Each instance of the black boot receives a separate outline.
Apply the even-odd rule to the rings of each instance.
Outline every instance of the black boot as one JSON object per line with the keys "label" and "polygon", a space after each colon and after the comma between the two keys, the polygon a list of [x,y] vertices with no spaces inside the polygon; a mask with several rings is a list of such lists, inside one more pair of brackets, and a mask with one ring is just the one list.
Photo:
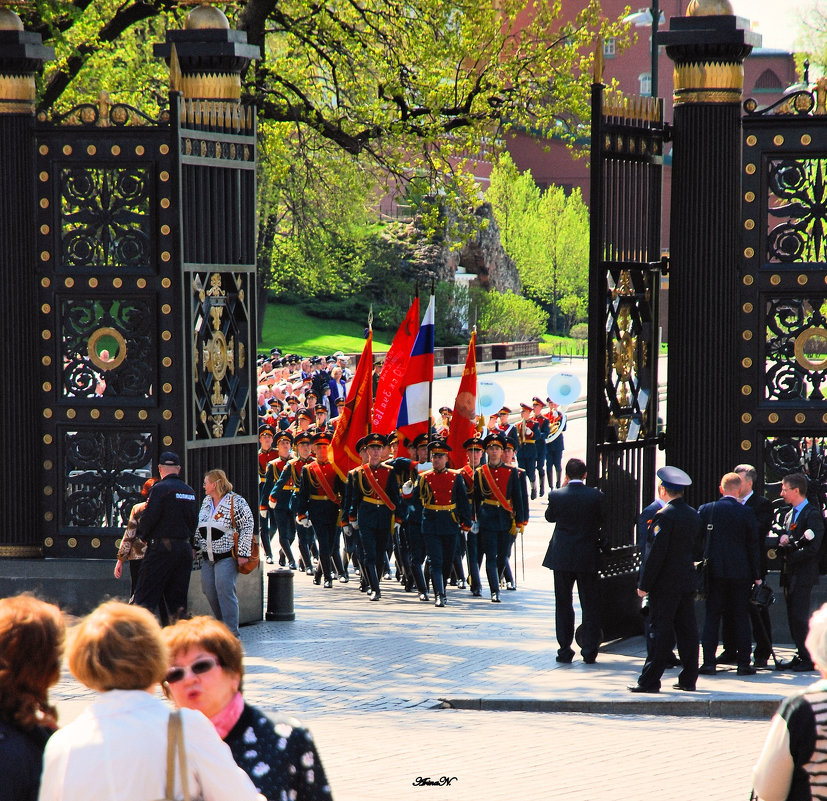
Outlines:
{"label": "black boot", "polygon": [[368,593],[368,596],[371,601],[375,601],[381,599],[381,594],[378,575],[375,563],[369,562],[366,567],[366,570],[371,589]]}
{"label": "black boot", "polygon": [[539,494],[542,498],[545,493],[545,474],[541,472],[539,475]]}

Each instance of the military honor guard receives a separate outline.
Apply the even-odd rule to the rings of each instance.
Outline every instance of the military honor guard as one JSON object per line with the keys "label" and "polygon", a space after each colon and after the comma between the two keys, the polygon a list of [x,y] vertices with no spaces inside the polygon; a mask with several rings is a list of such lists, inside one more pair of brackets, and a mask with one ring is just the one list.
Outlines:
{"label": "military honor guard", "polygon": [[451,449],[443,439],[431,441],[429,448],[433,468],[422,473],[419,479],[419,492],[422,509],[422,529],[426,551],[430,560],[430,571],[434,592],[436,607],[444,607],[446,603],[446,592],[445,587],[451,568],[461,529],[467,531],[472,524],[465,483],[459,472],[448,469],[448,456]]}
{"label": "military honor guard", "polygon": [[533,419],[535,423],[535,439],[537,472],[539,480],[539,494],[542,498],[545,494],[546,460],[546,440],[549,435],[549,422],[543,413],[545,405],[539,397],[535,396],[532,400]]}
{"label": "military honor guard", "polygon": [[367,573],[371,589],[367,596],[372,602],[381,598],[377,560],[381,566],[384,562],[384,544],[396,517],[399,504],[398,485],[389,466],[381,464],[383,448],[387,445],[386,436],[373,432],[363,439],[368,453],[368,463],[355,469],[349,498],[348,523],[360,535],[365,558],[364,568]]}
{"label": "military honor guard", "polygon": [[342,503],[345,485],[328,459],[328,450],[330,443],[330,436],[325,432],[319,432],[312,437],[312,447],[315,459],[304,465],[301,474],[299,491],[296,497],[295,508],[298,525],[304,525],[303,521],[309,517],[317,539],[319,554],[319,568],[324,577],[324,588],[332,588],[332,575],[333,553],[337,549],[337,530],[341,523]]}
{"label": "military honor guard", "polygon": [[561,486],[562,474],[562,457],[564,450],[564,440],[563,436],[567,423],[567,417],[565,413],[559,410],[559,405],[547,397],[549,411],[546,416],[549,427],[549,431],[546,441],[546,473],[550,489],[554,479],[556,489]]}
{"label": "military honor guard", "polygon": [[277,457],[277,452],[273,448],[275,429],[269,425],[261,425],[258,430],[259,447],[258,454],[259,498],[261,541],[265,551],[267,564],[273,564],[272,548],[270,539],[268,510],[266,498],[261,498],[268,464]]}
{"label": "military honor guard", "polygon": [[[297,566],[292,551],[292,545],[296,537],[295,519],[289,508],[292,490],[284,490],[276,497],[271,497],[271,493],[282,473],[289,463],[293,437],[285,431],[280,431],[275,438],[277,457],[268,463],[264,481],[260,494],[260,515],[263,520],[268,520],[267,532],[271,530],[269,522],[272,522],[277,532],[280,549],[279,564],[283,566],[286,562],[291,570],[296,570]],[[261,538],[264,540],[266,535],[264,530]]]}
{"label": "military honor guard", "polygon": [[[280,498],[286,498],[288,510],[295,521],[296,497],[300,489],[302,469],[312,460],[311,449],[311,436],[306,433],[300,433],[293,440],[297,456],[289,461],[271,491],[270,498],[277,510]],[[314,535],[310,518],[304,518],[301,526],[297,526],[300,553],[306,575],[313,575],[312,550]]]}
{"label": "military honor guard", "polygon": [[[479,568],[479,561],[478,526],[473,526],[476,519],[472,503],[471,507],[472,519],[472,525],[467,532],[462,532],[465,539],[467,558],[469,589],[474,597],[481,597],[481,584]],[[468,457],[468,461],[459,472],[464,480],[469,498],[473,498],[474,474],[482,461],[483,451],[482,441],[477,435],[463,442],[463,447]]]}
{"label": "military honor guard", "polygon": [[517,470],[518,482],[524,519],[515,519],[515,525],[508,534],[503,534],[498,542],[498,570],[501,586],[504,582],[506,590],[516,591],[516,583],[510,563],[510,555],[517,536],[522,534],[528,522],[529,512],[529,495],[526,471],[518,465],[514,443],[507,439],[503,451],[503,463]]}
{"label": "military honor guard", "polygon": [[479,534],[480,548],[486,559],[486,570],[492,602],[499,603],[498,541],[506,535],[510,536],[516,525],[516,521],[525,519],[517,469],[503,464],[503,449],[506,442],[505,434],[498,432],[487,436],[483,443],[488,462],[477,469],[474,475],[473,497],[475,521],[472,527]]}
{"label": "military honor guard", "polygon": [[521,418],[516,426],[518,438],[517,460],[520,468],[524,470],[530,487],[530,500],[536,499],[537,495],[536,471],[537,465],[537,445],[538,427],[533,417],[533,411],[530,405],[521,402]]}

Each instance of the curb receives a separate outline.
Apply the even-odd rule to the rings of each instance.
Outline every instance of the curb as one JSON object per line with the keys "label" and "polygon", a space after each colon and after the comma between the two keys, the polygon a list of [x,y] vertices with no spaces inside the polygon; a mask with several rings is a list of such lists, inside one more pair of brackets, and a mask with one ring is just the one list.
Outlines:
{"label": "curb", "polygon": [[649,715],[733,719],[769,720],[776,711],[783,697],[772,698],[673,700],[645,700],[641,699],[588,701],[551,699],[496,699],[440,698],[440,708],[464,711],[497,711],[629,715]]}

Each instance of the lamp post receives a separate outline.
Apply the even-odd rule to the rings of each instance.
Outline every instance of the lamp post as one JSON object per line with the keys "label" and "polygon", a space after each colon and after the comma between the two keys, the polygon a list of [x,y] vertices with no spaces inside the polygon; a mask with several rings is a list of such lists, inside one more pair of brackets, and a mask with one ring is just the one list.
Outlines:
{"label": "lamp post", "polygon": [[638,27],[651,26],[651,39],[650,48],[651,52],[650,97],[658,97],[658,56],[657,35],[662,13],[659,7],[659,0],[651,0],[652,4],[650,8],[637,11],[624,17],[623,22],[632,24]]}

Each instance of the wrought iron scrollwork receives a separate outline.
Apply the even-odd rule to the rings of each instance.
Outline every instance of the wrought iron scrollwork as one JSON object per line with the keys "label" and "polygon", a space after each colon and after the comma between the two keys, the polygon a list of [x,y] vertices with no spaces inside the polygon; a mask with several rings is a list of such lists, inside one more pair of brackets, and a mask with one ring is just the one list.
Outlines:
{"label": "wrought iron scrollwork", "polygon": [[139,298],[116,299],[112,298],[77,299],[67,298],[61,302],[61,331],[63,378],[62,397],[76,399],[99,399],[152,398],[157,369],[154,363],[154,349],[156,323],[152,300]]}
{"label": "wrought iron scrollwork", "polygon": [[61,267],[66,268],[148,268],[150,261],[150,182],[147,170],[136,168],[64,169],[60,171],[61,213]]}
{"label": "wrought iron scrollwork", "polygon": [[766,365],[764,381],[764,396],[767,400],[780,401],[824,401],[824,396],[820,387],[827,381],[827,360],[823,357],[827,350],[827,319],[825,315],[825,294],[806,298],[771,298],[767,301],[766,328]]}
{"label": "wrought iron scrollwork", "polygon": [[607,305],[606,334],[607,338],[605,380],[605,399],[609,414],[609,426],[613,433],[608,440],[631,442],[648,435],[650,423],[648,410],[651,393],[651,372],[650,359],[657,355],[650,352],[652,337],[652,275],[649,271],[618,269],[607,270]]}
{"label": "wrought iron scrollwork", "polygon": [[64,437],[65,491],[63,501],[62,524],[71,527],[120,528],[127,524],[132,506],[142,499],[140,492],[142,485],[151,474],[153,445],[151,433],[121,429],[115,431],[66,431]]}
{"label": "wrought iron scrollwork", "polygon": [[196,410],[194,438],[214,438],[233,437],[249,432],[249,425],[247,405],[250,391],[248,373],[246,369],[250,339],[250,323],[246,304],[248,275],[242,274],[212,272],[196,274],[193,279],[193,335],[194,383]]}
{"label": "wrought iron scrollwork", "polygon": [[783,159],[769,162],[768,182],[769,194],[768,213],[774,218],[784,218],[783,222],[770,230],[767,239],[768,261],[773,262],[822,262],[827,260],[827,159]]}

